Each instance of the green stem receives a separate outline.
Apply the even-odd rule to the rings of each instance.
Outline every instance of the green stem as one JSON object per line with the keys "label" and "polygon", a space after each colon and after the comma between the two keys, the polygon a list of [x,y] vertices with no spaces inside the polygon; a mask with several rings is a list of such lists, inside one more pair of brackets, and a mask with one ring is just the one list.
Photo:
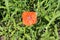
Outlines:
{"label": "green stem", "polygon": [[58,34],[57,25],[53,26],[55,27],[55,33],[57,37],[56,40],[60,39],[58,38]]}
{"label": "green stem", "polygon": [[9,1],[10,0],[5,0],[5,4],[7,9],[7,13],[9,13],[9,3],[8,5]]}
{"label": "green stem", "polygon": [[24,30],[24,40],[25,38],[25,34],[27,25],[26,27],[25,25]]}

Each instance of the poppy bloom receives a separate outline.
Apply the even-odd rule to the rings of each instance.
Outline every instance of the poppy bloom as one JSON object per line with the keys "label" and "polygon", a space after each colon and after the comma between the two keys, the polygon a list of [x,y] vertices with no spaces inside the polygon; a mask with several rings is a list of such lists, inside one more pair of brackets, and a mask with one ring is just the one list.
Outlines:
{"label": "poppy bloom", "polygon": [[23,24],[29,26],[36,23],[37,21],[37,17],[36,12],[23,12],[22,17]]}

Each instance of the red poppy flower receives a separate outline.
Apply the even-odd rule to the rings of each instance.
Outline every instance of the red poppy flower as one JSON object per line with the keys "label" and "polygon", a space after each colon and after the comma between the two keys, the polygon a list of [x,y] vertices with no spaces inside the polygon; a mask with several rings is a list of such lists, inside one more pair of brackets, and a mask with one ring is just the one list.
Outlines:
{"label": "red poppy flower", "polygon": [[36,12],[23,12],[22,17],[23,24],[29,26],[36,23],[37,21],[37,17]]}

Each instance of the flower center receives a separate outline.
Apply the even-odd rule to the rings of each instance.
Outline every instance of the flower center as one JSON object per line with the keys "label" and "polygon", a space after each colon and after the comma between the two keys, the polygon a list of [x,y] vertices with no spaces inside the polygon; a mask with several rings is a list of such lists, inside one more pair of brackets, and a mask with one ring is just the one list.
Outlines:
{"label": "flower center", "polygon": [[27,17],[29,21],[30,20],[33,18],[30,16]]}

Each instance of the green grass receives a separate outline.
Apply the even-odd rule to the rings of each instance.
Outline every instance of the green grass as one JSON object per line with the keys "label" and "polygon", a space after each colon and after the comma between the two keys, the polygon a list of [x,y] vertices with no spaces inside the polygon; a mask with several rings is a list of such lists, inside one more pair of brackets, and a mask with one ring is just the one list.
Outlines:
{"label": "green grass", "polygon": [[[60,0],[37,0],[33,1],[35,0],[30,0],[30,3],[29,0],[0,0],[0,39],[3,40],[59,40],[60,37],[58,36],[60,36],[58,32],[60,29]],[[25,11],[30,11],[33,10],[37,13],[37,23],[33,25],[29,26],[24,25],[22,22],[22,13]],[[32,6],[29,5],[33,4],[32,5]]]}

